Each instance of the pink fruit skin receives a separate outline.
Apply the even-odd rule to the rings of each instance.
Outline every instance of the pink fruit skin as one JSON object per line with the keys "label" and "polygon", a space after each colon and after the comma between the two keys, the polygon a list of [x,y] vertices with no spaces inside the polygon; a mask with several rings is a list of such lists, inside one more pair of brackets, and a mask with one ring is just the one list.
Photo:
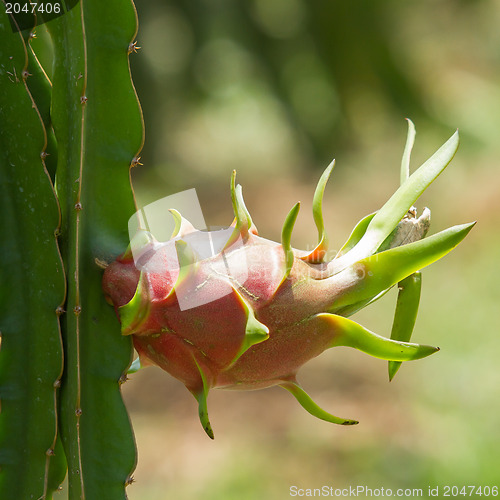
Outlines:
{"label": "pink fruit skin", "polygon": [[[221,255],[200,262],[195,271],[175,287],[174,293],[170,294],[178,279],[178,270],[168,271],[169,259],[162,256],[161,249],[155,253],[155,259],[163,259],[163,273],[143,273],[143,285],[144,301],[150,305],[145,319],[133,328],[134,345],[141,357],[141,361],[149,360],[180,380],[193,392],[201,390],[203,383],[198,366],[203,370],[208,386],[241,389],[254,389],[266,387],[294,378],[297,371],[302,365],[328,348],[334,335],[331,328],[319,328],[308,325],[308,319],[315,314],[326,311],[332,304],[336,286],[328,276],[328,264],[310,264],[296,258],[289,277],[280,285],[285,267],[284,251],[281,244],[250,234],[243,249],[227,250],[224,256],[231,269],[237,269],[240,262],[245,268],[246,280],[242,283],[231,283],[253,310],[257,320],[269,327],[269,339],[250,347],[234,364],[233,362],[244,340],[247,315],[240,298],[225,278],[221,278],[213,269]],[[103,288],[107,300],[115,306],[116,311],[131,300],[137,288],[140,274],[131,257],[125,254],[109,265],[104,273]],[[217,299],[181,312],[176,293],[212,294],[221,288],[226,288],[229,293]]]}

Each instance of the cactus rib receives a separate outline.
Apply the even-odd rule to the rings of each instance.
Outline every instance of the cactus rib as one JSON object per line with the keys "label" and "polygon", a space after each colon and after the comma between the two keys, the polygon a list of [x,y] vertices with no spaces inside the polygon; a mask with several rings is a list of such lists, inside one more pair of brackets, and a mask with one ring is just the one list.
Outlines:
{"label": "cactus rib", "polygon": [[132,2],[81,0],[78,6],[47,24],[55,49],[53,84],[52,120],[59,147],[56,179],[63,212],[62,232],[68,243],[63,256],[69,275],[68,308],[71,312],[65,320],[64,333],[67,361],[61,394],[61,430],[69,466],[68,482],[70,498],[104,498],[112,500],[125,498],[125,489],[136,461],[135,446],[129,419],[120,395],[120,383],[132,360],[132,345],[130,337],[120,336],[114,314],[103,302],[99,287],[103,272],[95,263],[96,258],[108,262],[128,244],[127,223],[135,209],[130,187],[130,167],[137,165],[144,138],[142,116],[130,75],[129,48],[137,33],[137,16]]}
{"label": "cactus rib", "polygon": [[[0,192],[0,208],[7,232],[0,241],[1,265],[0,329],[1,333],[0,362],[0,393],[2,408],[0,415],[0,497],[49,499],[63,479],[65,471],[65,457],[58,438],[57,406],[58,386],[63,367],[62,344],[59,317],[64,302],[65,278],[57,241],[60,222],[60,213],[51,178],[46,163],[47,132],[38,104],[41,97],[33,95],[27,82],[33,62],[21,32],[12,33],[5,9],[0,15],[0,30],[2,37],[0,48],[0,77],[5,82],[0,97],[0,114],[2,126],[0,133],[0,165],[3,180]],[[29,364],[22,362],[29,357]]]}

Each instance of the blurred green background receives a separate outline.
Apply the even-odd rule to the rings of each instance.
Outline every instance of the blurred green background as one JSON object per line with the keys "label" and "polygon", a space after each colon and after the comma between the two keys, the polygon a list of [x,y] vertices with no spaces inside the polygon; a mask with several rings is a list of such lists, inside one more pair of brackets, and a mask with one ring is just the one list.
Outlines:
{"label": "blurred green background", "polygon": [[[500,189],[499,185],[500,121],[500,2],[489,0],[424,0],[416,3],[397,0],[245,0],[167,1],[137,0],[140,28],[138,40],[142,50],[132,58],[134,78],[147,122],[144,166],[134,172],[134,184],[141,204],[196,186],[208,224],[223,225],[233,220],[228,188],[231,169],[236,168],[249,208],[262,236],[279,240],[282,221],[296,200],[304,202],[294,235],[294,246],[306,248],[317,237],[309,210],[317,177],[334,156],[338,161],[326,193],[325,214],[333,245],[339,248],[358,219],[381,206],[398,186],[400,158],[406,135],[405,116],[413,119],[418,131],[412,163],[414,169],[459,127],[462,141],[458,156],[418,204],[432,208],[433,231],[472,220],[480,221],[464,243],[445,259],[423,271],[423,294],[414,340],[441,346],[441,352],[428,359],[404,365],[393,382],[388,384],[386,363],[344,348],[328,351],[302,369],[298,379],[319,403],[336,414],[361,420],[357,427],[344,428],[313,419],[280,388],[244,393],[213,391],[208,402],[216,439],[211,443],[198,424],[195,401],[180,383],[153,367],[132,376],[123,389],[136,433],[139,455],[135,484],[128,489],[131,500],[289,499],[289,486],[308,488],[357,486],[424,489],[438,485],[492,485],[500,483],[500,370],[500,288],[498,280]],[[396,298],[395,291],[355,317],[362,325],[389,336]]]}
{"label": "blurred green background", "polygon": [[[334,156],[338,160],[325,197],[326,222],[333,246],[339,248],[359,218],[379,208],[398,186],[400,159],[406,136],[405,116],[412,118],[418,130],[412,165],[415,169],[459,127],[462,141],[458,156],[417,205],[432,208],[432,232],[463,222],[479,220],[471,234],[451,255],[423,271],[423,294],[414,340],[441,346],[441,352],[427,359],[404,365],[392,383],[387,382],[387,363],[342,347],[325,353],[302,369],[298,379],[319,403],[336,414],[361,420],[357,427],[345,428],[316,420],[299,407],[289,394],[278,388],[246,393],[211,391],[209,408],[216,439],[210,442],[199,425],[195,400],[180,383],[154,367],[133,375],[123,390],[135,430],[139,454],[136,481],[129,489],[130,500],[224,500],[289,499],[289,486],[308,488],[357,486],[423,489],[425,498],[428,486],[500,485],[500,370],[500,289],[498,278],[500,191],[500,2],[491,0],[422,0],[414,3],[397,0],[175,0],[136,0],[140,23],[138,41],[142,49],[132,57],[132,71],[147,123],[143,166],[133,172],[139,203],[147,203],[184,189],[196,187],[208,224],[225,225],[233,220],[228,186],[231,170],[236,168],[249,208],[262,236],[278,240],[285,215],[298,199],[304,204],[294,232],[293,246],[303,249],[317,240],[310,210],[316,179]],[[395,290],[354,318],[372,330],[389,336],[396,299]]]}
{"label": "blurred green background", "polygon": [[[139,205],[195,187],[209,225],[228,225],[233,219],[228,185],[232,169],[237,169],[248,207],[263,237],[279,240],[283,218],[298,199],[304,204],[294,232],[293,246],[309,248],[317,237],[310,210],[316,180],[334,156],[338,161],[325,196],[326,225],[334,248],[340,248],[357,220],[380,207],[399,185],[399,164],[406,136],[405,116],[413,119],[418,131],[411,167],[416,168],[459,127],[462,141],[458,156],[418,203],[419,212],[425,206],[432,208],[432,232],[473,220],[480,221],[467,238],[451,255],[423,271],[423,292],[414,341],[441,346],[441,352],[427,359],[404,364],[394,381],[388,384],[387,363],[343,347],[326,352],[303,368],[298,378],[318,403],[335,414],[361,420],[357,427],[343,427],[316,420],[304,411],[287,392],[277,388],[247,393],[211,391],[209,409],[216,440],[208,440],[198,421],[196,401],[179,382],[154,367],[139,371],[122,388],[135,430],[139,454],[135,482],[129,489],[130,500],[245,500],[290,498],[290,485],[306,488],[364,486],[375,488],[422,488],[426,498],[428,486],[500,486],[500,335],[498,270],[500,194],[500,3],[496,0],[351,0],[136,0],[140,24],[138,43],[142,49],[131,57],[133,75],[147,124],[143,165],[132,172]],[[396,299],[395,291],[354,317],[370,330],[389,336]]]}

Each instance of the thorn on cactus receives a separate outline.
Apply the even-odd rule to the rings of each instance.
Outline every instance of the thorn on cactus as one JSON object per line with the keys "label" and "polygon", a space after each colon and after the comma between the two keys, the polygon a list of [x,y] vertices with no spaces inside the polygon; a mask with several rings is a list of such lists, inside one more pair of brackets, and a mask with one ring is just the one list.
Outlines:
{"label": "thorn on cactus", "polygon": [[138,157],[134,157],[131,162],[131,165],[130,165],[132,168],[137,166],[141,166],[143,165],[140,161],[141,157],[140,156]]}
{"label": "thorn on cactus", "polygon": [[[458,146],[458,135],[454,134],[433,156],[409,176],[409,157],[415,133],[409,121],[409,132],[401,168],[402,185],[381,209],[358,222],[345,244],[331,261],[324,263],[328,240],[323,219],[322,204],[326,184],[334,166],[333,161],[320,178],[313,199],[313,218],[318,231],[318,243],[311,253],[292,248],[291,235],[301,204],[296,204],[285,218],[280,244],[259,236],[243,199],[241,186],[236,184],[236,172],[231,175],[230,191],[235,220],[225,235],[217,253],[203,253],[200,243],[208,235],[196,230],[174,207],[170,207],[175,225],[170,241],[156,241],[148,231],[140,230],[130,243],[132,247],[104,270],[103,287],[107,300],[114,305],[122,324],[122,333],[133,337],[140,361],[133,362],[130,373],[147,364],[155,364],[182,381],[197,400],[200,421],[207,434],[213,438],[207,407],[208,391],[213,388],[256,389],[279,385],[291,393],[305,410],[320,419],[343,425],[353,425],[358,421],[336,417],[320,408],[298,384],[296,374],[303,364],[332,347],[347,346],[388,361],[391,379],[403,361],[420,359],[439,351],[437,347],[409,342],[418,304],[418,294],[407,285],[418,279],[420,270],[444,256],[463,240],[475,223],[458,225],[427,237],[430,220],[428,208],[418,219],[413,204],[450,162]],[[347,317],[376,300],[397,284],[402,287],[390,339],[374,333]]]}
{"label": "thorn on cactus", "polygon": [[136,44],[139,42],[135,41],[133,42],[131,42],[128,47],[128,54],[134,53],[138,53],[136,52],[142,48]]}

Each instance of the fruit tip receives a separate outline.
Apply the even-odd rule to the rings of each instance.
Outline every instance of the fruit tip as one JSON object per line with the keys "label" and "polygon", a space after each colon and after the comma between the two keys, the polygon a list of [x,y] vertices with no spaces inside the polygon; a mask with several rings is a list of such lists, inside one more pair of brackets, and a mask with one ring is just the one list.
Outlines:
{"label": "fruit tip", "polygon": [[358,425],[359,423],[359,421],[355,420],[345,420],[341,425],[349,426],[354,425]]}

